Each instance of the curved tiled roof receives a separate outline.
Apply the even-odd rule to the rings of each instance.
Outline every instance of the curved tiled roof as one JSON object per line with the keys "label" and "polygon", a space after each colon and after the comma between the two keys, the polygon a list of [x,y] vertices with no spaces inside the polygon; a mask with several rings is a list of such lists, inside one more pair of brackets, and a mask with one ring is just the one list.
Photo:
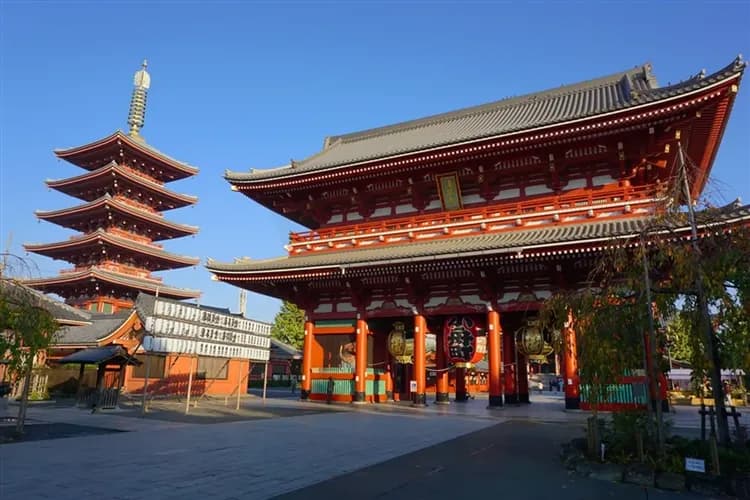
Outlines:
{"label": "curved tiled roof", "polygon": [[627,109],[676,96],[711,85],[740,73],[744,70],[745,64],[738,58],[728,66],[709,76],[700,74],[676,85],[659,87],[648,64],[626,71],[585,82],[513,98],[389,126],[328,138],[323,150],[308,158],[283,167],[247,172],[226,171],[225,177],[231,184],[281,178],[363,162],[387,158],[433,148],[468,142],[572,121]]}
{"label": "curved tiled roof", "polygon": [[120,328],[123,324],[132,314],[132,310],[126,310],[113,314],[100,315],[98,314],[92,314],[91,323],[87,325],[77,326],[70,326],[62,328],[58,331],[55,345],[95,345],[101,340],[107,337]]}
{"label": "curved tiled roof", "polygon": [[[91,202],[72,207],[48,211],[36,211],[35,213],[38,218],[61,224],[63,220],[74,215],[84,216],[88,213],[93,210],[99,209],[104,206],[108,206],[128,215],[135,217],[152,224],[163,229],[171,230],[172,237],[177,237],[195,234],[198,232],[198,227],[194,226],[176,223],[166,220],[162,216],[137,208],[131,206],[118,200],[118,199],[107,194]],[[166,238],[153,238],[155,240]]]}
{"label": "curved tiled roof", "polygon": [[[77,197],[75,188],[80,187],[81,183],[104,177],[105,177],[108,184],[112,182],[115,174],[149,191],[165,198],[173,203],[175,208],[191,205],[197,203],[198,198],[194,196],[178,193],[169,190],[159,183],[151,181],[142,175],[135,174],[113,161],[98,169],[84,173],[85,174],[63,179],[50,179],[46,181],[47,186],[70,195]],[[91,198],[80,198],[91,201]]]}
{"label": "curved tiled roof", "polygon": [[[652,221],[653,217],[641,217],[545,227],[462,237],[449,238],[432,241],[385,245],[374,248],[313,253],[305,255],[258,260],[240,259],[231,263],[223,263],[209,259],[206,266],[209,271],[223,275],[302,271],[380,265],[404,261],[412,262],[445,258],[455,258],[476,255],[490,255],[514,253],[545,247],[561,247],[572,244],[592,243],[599,241],[603,243],[610,239],[636,235]],[[735,204],[708,219],[713,222],[728,223],[740,220],[750,222],[750,205],[740,207]],[[689,228],[686,222],[671,223],[673,230],[685,230]],[[706,218],[699,213],[699,221]]]}
{"label": "curved tiled roof", "polygon": [[149,255],[164,261],[168,265],[151,270],[170,269],[185,266],[195,265],[200,262],[200,258],[178,255],[158,248],[133,241],[115,234],[109,233],[101,228],[91,233],[73,237],[65,241],[52,243],[32,244],[24,244],[24,249],[27,251],[49,256],[54,258],[54,251],[62,248],[69,247],[73,249],[89,244],[106,243],[114,247],[129,250],[136,253]]}
{"label": "curved tiled roof", "polygon": [[179,175],[175,176],[175,180],[195,175],[199,172],[199,169],[188,164],[175,159],[150,146],[143,141],[137,140],[119,130],[104,138],[85,145],[64,149],[58,149],[54,151],[55,155],[76,165],[80,166],[78,159],[94,151],[106,148],[118,142],[132,150],[139,152],[148,156],[160,162],[163,166],[172,170]]}
{"label": "curved tiled roof", "polygon": [[40,289],[47,289],[59,285],[94,281],[99,280],[105,283],[126,287],[150,293],[158,293],[167,297],[180,299],[185,298],[195,298],[200,296],[200,291],[173,287],[149,280],[92,267],[78,272],[63,273],[54,277],[25,280],[22,282],[28,286]]}
{"label": "curved tiled roof", "polygon": [[68,305],[26,285],[25,281],[7,278],[2,278],[0,281],[0,288],[10,293],[11,295],[24,296],[35,304],[49,312],[59,322],[81,322],[90,321],[91,313]]}
{"label": "curved tiled roof", "polygon": [[637,233],[643,225],[646,219],[621,219],[617,220],[513,231],[473,236],[449,238],[426,242],[420,242],[386,245],[370,248],[350,250],[340,252],[328,251],[299,256],[259,260],[241,259],[232,263],[221,263],[209,259],[206,267],[211,271],[221,274],[303,270],[319,268],[333,268],[345,266],[374,265],[406,259],[415,260],[460,256],[484,251],[489,254],[515,252],[525,248],[585,241],[586,240],[608,238]]}

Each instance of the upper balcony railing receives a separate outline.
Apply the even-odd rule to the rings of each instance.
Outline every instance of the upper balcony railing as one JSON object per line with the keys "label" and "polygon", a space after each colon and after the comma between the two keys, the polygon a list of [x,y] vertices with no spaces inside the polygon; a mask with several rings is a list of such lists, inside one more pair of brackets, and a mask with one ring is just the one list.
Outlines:
{"label": "upper balcony railing", "polygon": [[614,204],[625,204],[629,202],[644,202],[655,198],[658,194],[655,186],[634,187],[613,185],[556,195],[546,195],[513,202],[462,210],[388,219],[351,225],[346,224],[300,233],[290,233],[290,253],[296,253],[304,249],[311,250],[310,245],[318,245],[324,242],[330,242],[342,239],[351,240],[352,244],[359,240],[369,239],[380,234],[391,234],[406,231],[412,233],[422,230],[434,230],[436,226],[478,225],[485,221],[512,218],[527,219],[536,216],[548,216],[557,213],[563,213]]}

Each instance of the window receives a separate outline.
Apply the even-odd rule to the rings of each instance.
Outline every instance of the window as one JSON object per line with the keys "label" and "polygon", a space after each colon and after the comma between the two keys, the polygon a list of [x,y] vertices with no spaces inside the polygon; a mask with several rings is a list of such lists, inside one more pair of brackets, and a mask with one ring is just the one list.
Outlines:
{"label": "window", "polygon": [[200,357],[198,363],[197,373],[196,377],[199,379],[228,379],[228,371],[229,359],[225,358],[209,357]]}
{"label": "window", "polygon": [[105,303],[107,302],[103,303],[102,304],[102,312],[107,313],[112,313],[113,311],[113,305],[110,303]]}
{"label": "window", "polygon": [[133,378],[145,378],[146,374],[147,358],[150,358],[149,363],[149,379],[163,379],[165,372],[165,367],[166,355],[161,355],[152,354],[150,355],[136,355],[135,358],[141,362],[141,365],[133,367]]}

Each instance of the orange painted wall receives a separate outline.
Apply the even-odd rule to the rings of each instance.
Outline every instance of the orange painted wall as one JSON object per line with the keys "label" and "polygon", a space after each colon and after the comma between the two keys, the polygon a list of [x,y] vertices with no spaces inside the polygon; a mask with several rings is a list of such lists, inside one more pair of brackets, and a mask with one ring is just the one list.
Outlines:
{"label": "orange painted wall", "polygon": [[[149,378],[148,393],[155,395],[186,395],[191,367],[193,371],[192,396],[209,395],[229,395],[237,393],[238,381],[240,382],[240,390],[243,395],[247,392],[249,369],[249,361],[245,359],[229,359],[227,379],[198,379],[195,374],[197,366],[196,358],[191,358],[185,355],[170,354],[166,356],[164,369],[165,373],[161,379]],[[133,377],[133,367],[128,367],[125,379],[125,391],[132,393],[142,393],[145,379]]]}

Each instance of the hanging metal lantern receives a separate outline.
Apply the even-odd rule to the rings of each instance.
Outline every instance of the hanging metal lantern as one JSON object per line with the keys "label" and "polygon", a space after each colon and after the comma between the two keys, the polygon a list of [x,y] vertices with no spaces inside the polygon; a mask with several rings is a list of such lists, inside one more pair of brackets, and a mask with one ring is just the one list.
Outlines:
{"label": "hanging metal lantern", "polygon": [[538,319],[527,319],[526,324],[516,331],[516,341],[519,352],[527,356],[529,361],[543,363],[547,363],[547,357],[553,350],[552,346],[545,341]]}
{"label": "hanging metal lantern", "polygon": [[413,339],[406,339],[404,330],[405,326],[403,322],[395,322],[393,325],[393,329],[388,336],[387,341],[388,350],[391,355],[398,363],[405,364],[409,364],[413,363]]}
{"label": "hanging metal lantern", "polygon": [[444,340],[445,350],[448,361],[458,367],[470,367],[483,359],[486,352],[486,339],[484,325],[480,323],[480,319],[467,316],[456,316],[445,319],[444,327]]}

